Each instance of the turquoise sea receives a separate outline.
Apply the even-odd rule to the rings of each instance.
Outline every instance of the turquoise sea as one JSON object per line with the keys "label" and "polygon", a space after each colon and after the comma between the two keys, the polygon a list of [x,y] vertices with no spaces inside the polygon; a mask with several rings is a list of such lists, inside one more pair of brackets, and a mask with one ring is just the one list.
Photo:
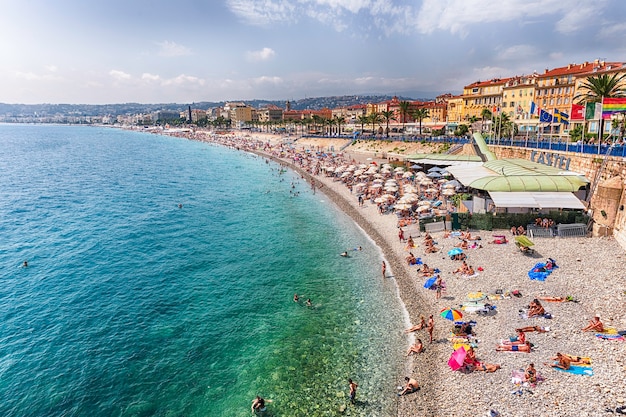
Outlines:
{"label": "turquoise sea", "polygon": [[[393,279],[380,279],[381,253],[371,240],[320,193],[314,194],[299,176],[259,157],[218,146],[171,137],[106,128],[41,125],[0,125],[0,416],[250,416],[250,403],[257,394],[271,401],[265,416],[334,416],[346,405],[345,416],[389,416],[396,412],[395,386],[401,381],[404,315]],[[359,383],[357,406],[348,405],[348,377]],[[294,292],[312,300],[313,308],[292,300]],[[349,259],[338,255],[350,248]]]}

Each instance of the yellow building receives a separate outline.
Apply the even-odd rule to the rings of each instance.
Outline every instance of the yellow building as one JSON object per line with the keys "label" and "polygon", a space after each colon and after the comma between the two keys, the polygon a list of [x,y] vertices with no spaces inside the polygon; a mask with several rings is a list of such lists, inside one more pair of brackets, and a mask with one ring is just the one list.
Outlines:
{"label": "yellow building", "polygon": [[466,120],[472,117],[482,118],[481,114],[484,108],[490,111],[496,110],[502,106],[502,92],[504,86],[511,78],[497,79],[498,78],[487,81],[478,81],[464,87],[463,94],[464,119]]}
{"label": "yellow building", "polygon": [[517,76],[509,79],[503,87],[502,94],[502,102],[501,111],[506,114],[511,121],[526,120],[530,119],[531,104],[534,99],[535,90],[536,74],[531,75]]}
{"label": "yellow building", "polygon": [[456,95],[448,98],[446,102],[447,110],[447,121],[450,123],[459,123],[463,120],[465,115],[464,110],[464,101],[462,95]]}

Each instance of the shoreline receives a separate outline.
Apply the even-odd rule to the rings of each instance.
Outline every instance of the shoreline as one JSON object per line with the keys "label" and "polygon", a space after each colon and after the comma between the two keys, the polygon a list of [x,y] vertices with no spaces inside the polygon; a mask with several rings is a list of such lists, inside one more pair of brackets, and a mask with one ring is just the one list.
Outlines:
{"label": "shoreline", "polygon": [[[433,292],[423,289],[423,279],[403,259],[407,252],[397,236],[397,220],[394,214],[380,215],[372,203],[359,208],[356,198],[342,182],[329,177],[312,174],[291,161],[258,148],[268,142],[280,143],[280,137],[212,138],[204,133],[190,135],[188,139],[212,142],[251,152],[290,168],[305,178],[309,184],[314,180],[325,185],[320,190],[358,225],[379,247],[396,279],[398,294],[411,323],[418,323],[420,316],[435,315],[435,343],[429,345],[427,332],[416,335],[425,342],[426,352],[406,359],[404,366],[421,384],[421,391],[398,399],[397,416],[450,416],[483,415],[491,409],[506,415],[534,414],[554,416],[606,415],[604,410],[625,405],[626,391],[620,384],[626,377],[625,342],[598,340],[592,334],[579,332],[589,317],[599,313],[605,324],[622,330],[626,328],[623,306],[626,301],[626,255],[614,239],[606,238],[536,239],[536,248],[542,255],[556,259],[560,267],[544,282],[530,281],[526,273],[533,264],[544,259],[532,259],[521,254],[513,244],[488,245],[492,232],[482,231],[484,248],[467,250],[472,265],[485,267],[478,277],[465,279],[453,275],[452,270],[459,265],[444,255],[457,242],[438,233],[432,235],[440,244],[443,253],[424,254],[420,236],[415,239],[418,246],[413,252],[432,267],[439,268],[448,286],[443,298],[436,301]],[[501,364],[503,369],[491,374],[475,371],[469,374],[451,371],[447,364],[452,348],[446,337],[452,324],[437,316],[442,308],[458,306],[468,291],[492,292],[497,288],[522,291],[523,297],[494,301],[498,314],[492,317],[482,317],[466,313],[467,319],[477,321],[476,331],[480,340],[476,349],[478,358],[484,362]],[[514,333],[514,328],[526,325],[550,325],[552,330],[545,334],[530,333],[527,338],[537,346],[531,354],[495,352],[494,344]],[[587,377],[558,372],[542,365],[558,351],[593,357],[595,376]],[[555,315],[553,320],[520,318],[517,312],[533,298],[543,295],[556,296],[573,295],[580,303],[543,303]],[[511,371],[525,367],[530,362],[534,362],[546,381],[520,395],[511,395]],[[586,393],[578,398],[571,399],[571,392]],[[362,161],[371,155],[358,155]],[[409,345],[410,335],[405,337]]]}

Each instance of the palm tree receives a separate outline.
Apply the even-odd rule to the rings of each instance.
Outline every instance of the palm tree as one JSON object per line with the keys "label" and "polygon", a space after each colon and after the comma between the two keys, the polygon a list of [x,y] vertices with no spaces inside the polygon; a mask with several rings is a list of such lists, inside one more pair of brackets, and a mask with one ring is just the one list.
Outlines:
{"label": "palm tree", "polygon": [[322,117],[316,114],[315,113],[312,117],[313,121],[313,126],[316,133],[317,133],[317,126],[322,124],[323,122],[323,121]]}
{"label": "palm tree", "polygon": [[[587,77],[579,86],[579,93],[572,99],[578,104],[602,102],[603,98],[607,98],[622,97],[626,96],[626,74],[620,74],[616,73],[611,75],[605,74]],[[604,121],[600,118],[598,140],[599,144],[603,138]]]}
{"label": "palm tree", "polygon": [[479,120],[478,117],[474,116],[470,116],[472,117],[468,117],[467,119],[470,124],[470,130],[472,133],[473,135],[474,131],[474,124]]}
{"label": "palm tree", "polygon": [[423,119],[428,118],[430,115],[429,110],[426,108],[421,108],[414,110],[412,113],[412,117],[419,122],[419,134],[421,137],[422,133],[422,123]]}
{"label": "palm tree", "polygon": [[410,109],[411,103],[408,101],[400,101],[399,104],[399,113],[400,113],[403,132],[404,132],[405,125],[407,116],[410,114]]}
{"label": "palm tree", "polygon": [[379,113],[382,118],[382,121],[386,122],[386,136],[389,137],[389,126],[390,120],[395,120],[394,116],[395,112],[390,110],[386,110]]}
{"label": "palm tree", "polygon": [[374,136],[376,135],[375,130],[375,125],[378,124],[382,123],[382,117],[380,113],[376,112],[373,112],[375,113],[371,113],[368,117],[368,121],[372,124],[372,131]]}
{"label": "palm tree", "polygon": [[[491,119],[493,115],[491,111],[487,108],[483,108],[481,112],[482,123],[481,127],[481,131],[485,131],[485,120],[487,119]],[[493,125],[492,128],[493,130]]]}
{"label": "palm tree", "polygon": [[494,122],[494,134],[496,126],[500,132],[499,137],[507,137],[511,138],[518,133],[518,128],[517,124],[510,120],[509,114],[503,113],[500,115],[495,117]]}
{"label": "palm tree", "polygon": [[341,136],[341,128],[342,124],[345,124],[345,120],[344,118],[339,116],[335,116],[334,119],[333,119],[338,128],[338,136]]}
{"label": "palm tree", "polygon": [[365,115],[361,115],[359,116],[358,116],[357,120],[361,126],[361,135],[363,135],[364,127],[365,124],[369,123],[369,117]]}

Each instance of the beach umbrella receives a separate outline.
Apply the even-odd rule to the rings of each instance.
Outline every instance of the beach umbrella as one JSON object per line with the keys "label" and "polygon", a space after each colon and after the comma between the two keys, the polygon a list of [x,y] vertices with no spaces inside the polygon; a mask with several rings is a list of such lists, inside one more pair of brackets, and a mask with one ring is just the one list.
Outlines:
{"label": "beach umbrella", "polygon": [[455,189],[456,187],[455,185],[449,182],[447,182],[442,185],[443,190],[444,189]]}
{"label": "beach umbrella", "polygon": [[398,211],[406,210],[410,209],[412,205],[407,203],[399,203],[394,205],[394,209]]}
{"label": "beach umbrella", "polygon": [[423,200],[418,203],[419,206],[430,206],[432,203],[431,202],[426,200]]}
{"label": "beach umbrella", "polygon": [[433,287],[438,277],[436,276],[434,276],[427,279],[424,284],[424,288],[429,289],[434,289]]}
{"label": "beach umbrella", "polygon": [[403,178],[411,178],[415,175],[414,174],[408,171],[406,173],[405,171],[402,175]]}
{"label": "beach umbrella", "polygon": [[428,168],[428,172],[440,171],[444,168],[436,167],[436,166],[429,169]]}
{"label": "beach umbrella", "polygon": [[383,195],[379,197],[389,200],[395,200],[395,196],[390,194],[383,194]]}
{"label": "beach umbrella", "polygon": [[455,195],[456,193],[457,192],[453,189],[446,189],[442,191],[442,195],[449,196]]}
{"label": "beach umbrella", "polygon": [[460,310],[449,308],[441,310],[440,315],[442,317],[449,320],[454,321],[461,319],[463,316]]}
{"label": "beach umbrella", "polygon": [[459,369],[463,366],[467,353],[464,346],[461,346],[453,352],[448,360],[448,364],[453,371],[455,371]]}
{"label": "beach umbrella", "polygon": [[451,174],[448,171],[444,170],[442,171],[440,171],[440,175],[443,176],[448,176]]}
{"label": "beach umbrella", "polygon": [[418,170],[423,169],[422,165],[414,164],[410,166],[411,169]]}
{"label": "beach umbrella", "polygon": [[381,178],[377,178],[373,180],[373,183],[380,183],[380,184],[384,183],[384,180]]}
{"label": "beach umbrella", "polygon": [[432,178],[439,178],[443,176],[438,172],[434,171],[427,174],[427,177]]}
{"label": "beach umbrella", "polygon": [[343,173],[342,172],[341,178],[345,178],[353,175],[352,174],[352,173],[347,171]]}
{"label": "beach umbrella", "polygon": [[433,188],[429,188],[424,191],[427,193],[435,193],[439,190]]}
{"label": "beach umbrella", "polygon": [[452,185],[456,188],[457,187],[461,187],[461,183],[459,181],[455,180],[451,180],[446,182],[446,185]]}
{"label": "beach umbrella", "polygon": [[372,188],[381,188],[382,186],[382,184],[376,183],[374,184],[373,184],[369,187]]}
{"label": "beach umbrella", "polygon": [[455,248],[457,247],[453,248],[447,252],[448,256],[453,256],[458,255],[463,253],[463,250],[460,248]]}
{"label": "beach umbrella", "polygon": [[402,167],[397,167],[393,170],[396,172],[404,172],[404,168]]}

